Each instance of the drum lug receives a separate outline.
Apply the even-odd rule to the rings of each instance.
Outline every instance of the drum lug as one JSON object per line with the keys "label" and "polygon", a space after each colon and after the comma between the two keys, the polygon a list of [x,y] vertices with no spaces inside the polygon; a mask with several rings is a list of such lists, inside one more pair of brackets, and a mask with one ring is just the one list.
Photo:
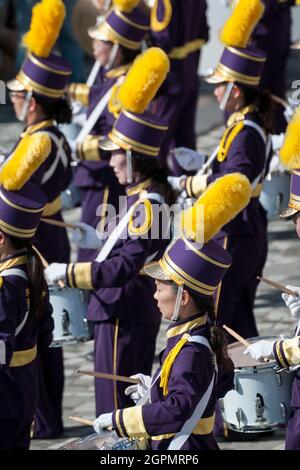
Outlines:
{"label": "drum lug", "polygon": [[67,336],[70,335],[69,326],[70,326],[70,322],[69,315],[67,310],[63,309],[62,320],[62,328],[63,332],[62,334],[63,336]]}
{"label": "drum lug", "polygon": [[257,422],[261,423],[266,421],[266,417],[265,419],[263,415],[264,413],[264,401],[262,395],[257,393],[255,402],[256,418],[257,416],[256,422]]}
{"label": "drum lug", "polygon": [[287,412],[285,404],[281,402],[280,405],[281,410],[281,414],[283,418],[284,419],[286,424],[288,423],[288,419]]}
{"label": "drum lug", "polygon": [[282,378],[281,373],[276,373],[278,374],[275,374],[277,385],[280,386],[282,385]]}
{"label": "drum lug", "polygon": [[241,430],[242,430],[244,426],[243,427],[244,421],[244,414],[242,409],[240,408],[239,407],[236,411],[236,416],[238,423],[238,429]]}

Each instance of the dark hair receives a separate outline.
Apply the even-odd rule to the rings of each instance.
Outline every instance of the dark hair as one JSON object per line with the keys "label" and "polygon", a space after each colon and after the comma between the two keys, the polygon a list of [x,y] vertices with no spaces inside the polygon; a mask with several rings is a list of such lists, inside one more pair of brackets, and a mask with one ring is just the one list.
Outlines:
{"label": "dark hair", "polygon": [[238,86],[242,89],[244,96],[244,102],[246,106],[253,104],[257,107],[258,112],[263,122],[263,126],[267,133],[272,133],[275,129],[276,124],[275,119],[275,107],[274,102],[269,91],[267,90],[262,91],[239,85]]}
{"label": "dark hair", "polygon": [[[194,302],[198,312],[200,316],[207,315],[210,323],[210,342],[213,352],[216,354],[217,362],[221,366],[228,357],[227,348],[227,341],[226,336],[222,329],[216,325],[216,316],[215,311],[214,302],[212,297],[206,298],[202,298],[192,294],[189,292]],[[178,286],[172,281],[169,282],[174,288],[177,293]]]}
{"label": "dark hair", "polygon": [[69,102],[67,97],[62,97],[57,99],[53,99],[38,95],[34,93],[33,96],[47,118],[55,120],[58,124],[69,124],[72,120],[72,110]]}
{"label": "dark hair", "polygon": [[153,189],[164,197],[166,203],[170,206],[175,203],[175,195],[173,190],[167,179],[167,171],[161,167],[158,157],[153,157],[145,155],[140,154],[136,152],[132,152],[132,161],[133,171],[137,172],[146,177],[152,177],[153,183]]}
{"label": "dark hair", "polygon": [[119,44],[119,48],[122,54],[122,61],[123,65],[129,64],[129,63],[133,62],[136,57],[141,53],[141,51],[140,49],[136,50],[129,49]]}
{"label": "dark hair", "polygon": [[27,251],[28,259],[27,266],[29,286],[30,298],[30,312],[35,314],[39,318],[43,313],[44,299],[44,295],[43,293],[45,288],[44,271],[42,263],[39,257],[33,248],[30,240],[23,240],[9,237],[10,242],[13,248],[17,250],[25,249]]}

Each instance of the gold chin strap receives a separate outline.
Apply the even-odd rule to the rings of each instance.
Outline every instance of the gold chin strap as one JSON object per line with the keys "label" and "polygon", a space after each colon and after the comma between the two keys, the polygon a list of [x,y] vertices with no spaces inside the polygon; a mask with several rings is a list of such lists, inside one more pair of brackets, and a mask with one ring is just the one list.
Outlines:
{"label": "gold chin strap", "polygon": [[183,285],[179,285],[178,287],[176,300],[173,314],[171,320],[172,321],[176,322],[178,320],[180,308],[181,303],[182,299],[183,291],[184,287]]}

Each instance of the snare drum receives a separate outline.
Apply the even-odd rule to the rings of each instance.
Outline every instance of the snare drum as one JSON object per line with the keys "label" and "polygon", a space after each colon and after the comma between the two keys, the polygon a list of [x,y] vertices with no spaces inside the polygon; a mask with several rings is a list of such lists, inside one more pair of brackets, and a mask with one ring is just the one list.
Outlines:
{"label": "snare drum", "polygon": [[264,208],[267,212],[269,221],[270,220],[277,218],[282,211],[287,207],[288,207],[290,195],[290,174],[287,172],[274,171],[276,172],[271,173],[267,177],[264,182],[262,192],[260,197],[260,201]]}
{"label": "snare drum", "polygon": [[144,450],[143,441],[145,440],[131,439],[127,439],[119,438],[115,432],[116,431],[104,431],[99,435],[94,433],[85,437],[77,439],[66,444],[58,450],[112,450],[116,451],[129,450]]}
{"label": "snare drum", "polygon": [[88,302],[87,293],[84,291],[79,289],[63,288],[63,289],[57,286],[49,286],[50,302],[53,308],[54,327],[52,347],[63,345],[65,343],[73,343],[86,341],[90,339],[90,335],[86,318]]}
{"label": "snare drum", "polygon": [[[250,355],[244,355],[245,347],[239,343],[233,343],[228,348],[228,352],[235,365],[235,369],[234,390],[229,391],[226,395],[220,402],[223,417],[229,429],[243,433],[269,432],[286,426],[290,413],[290,405],[292,394],[292,386],[294,378],[294,372],[283,371],[276,373],[276,362],[272,361],[264,363],[252,359]],[[251,343],[264,339],[275,341],[282,338],[274,337],[258,337],[247,339]]]}

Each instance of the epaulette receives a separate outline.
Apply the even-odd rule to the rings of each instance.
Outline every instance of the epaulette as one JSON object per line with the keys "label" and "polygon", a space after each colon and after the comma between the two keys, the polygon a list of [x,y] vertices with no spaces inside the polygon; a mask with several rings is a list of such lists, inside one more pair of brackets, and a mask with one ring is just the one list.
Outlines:
{"label": "epaulette", "polygon": [[147,233],[150,229],[152,225],[153,221],[153,210],[152,205],[150,200],[146,199],[144,200],[139,200],[134,204],[131,216],[128,225],[128,232],[130,236],[141,236]]}
{"label": "epaulette", "polygon": [[237,136],[244,128],[244,123],[242,119],[241,121],[237,122],[236,122],[226,129],[222,138],[220,144],[217,156],[217,160],[222,163],[226,158],[228,154],[230,148],[233,142]]}

